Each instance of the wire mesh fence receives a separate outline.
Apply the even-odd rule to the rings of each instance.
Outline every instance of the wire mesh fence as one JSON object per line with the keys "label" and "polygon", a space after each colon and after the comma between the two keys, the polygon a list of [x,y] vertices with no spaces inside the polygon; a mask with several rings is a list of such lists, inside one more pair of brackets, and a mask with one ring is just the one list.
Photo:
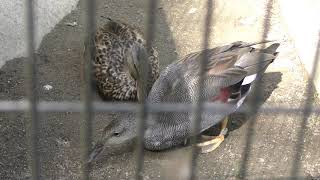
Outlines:
{"label": "wire mesh fence", "polygon": [[[205,54],[202,61],[199,61],[201,69],[199,75],[198,97],[194,104],[169,103],[159,104],[149,104],[143,100],[139,107],[136,103],[127,103],[121,102],[113,103],[92,101],[92,89],[90,84],[92,76],[91,69],[92,52],[85,59],[85,77],[86,84],[83,90],[83,101],[75,102],[65,102],[39,101],[35,92],[37,79],[34,53],[35,49],[34,42],[35,33],[34,22],[34,0],[29,0],[27,4],[27,30],[29,59],[28,70],[28,95],[29,99],[22,101],[0,101],[0,111],[5,112],[26,111],[30,112],[31,118],[31,129],[29,129],[30,136],[29,143],[29,147],[31,154],[30,164],[32,168],[32,175],[33,179],[40,179],[40,165],[38,148],[39,134],[39,129],[38,114],[42,112],[82,112],[84,118],[82,122],[81,135],[82,175],[82,179],[89,179],[90,170],[87,164],[85,163],[88,157],[92,139],[92,123],[93,113],[98,112],[139,112],[139,118],[136,169],[136,179],[143,179],[143,168],[144,146],[143,139],[145,123],[147,114],[153,112],[192,112],[193,116],[193,138],[191,141],[193,145],[197,140],[195,133],[199,127],[202,112],[214,109],[218,112],[222,112],[229,108],[228,105],[217,105],[213,103],[205,103],[201,96],[204,84],[204,68],[206,67],[207,55]],[[306,125],[308,118],[311,114],[320,115],[320,107],[314,107],[312,104],[312,83],[316,73],[319,56],[320,39],[315,56],[313,68],[309,82],[306,88],[308,96],[304,108],[294,108],[286,106],[275,105],[265,106],[259,109],[259,113],[275,113],[280,114],[284,113],[297,114],[302,114],[301,129],[298,134],[298,138],[295,157],[291,173],[292,177],[298,177],[297,172],[301,165],[299,160],[301,156]],[[147,48],[151,48],[154,34],[155,24],[155,17],[154,12],[157,7],[157,0],[150,0],[148,3],[146,26],[146,36]],[[96,13],[96,4],[95,0],[85,0],[85,6],[87,11],[86,22],[86,32],[89,38],[95,32],[96,26],[95,11]],[[203,34],[203,38],[202,48],[206,50],[209,46],[209,40],[211,35],[210,30],[215,5],[213,0],[208,0],[206,5],[207,9],[205,20],[205,30]],[[252,143],[252,133],[249,131],[255,128],[255,121],[251,120],[249,125],[249,129],[246,135],[246,143],[240,170],[242,179],[247,176],[247,172],[248,160]],[[261,94],[260,84],[262,83],[260,74],[258,75],[256,86],[252,93],[254,98],[249,104],[241,107],[237,112],[249,112],[256,115],[259,101]],[[266,39],[269,29],[271,12],[273,1],[269,0],[265,17],[264,30],[261,39]],[[197,153],[194,145],[190,165],[191,179],[195,179]],[[94,52],[94,45],[89,43],[89,51]],[[260,62],[257,66],[261,66]]]}

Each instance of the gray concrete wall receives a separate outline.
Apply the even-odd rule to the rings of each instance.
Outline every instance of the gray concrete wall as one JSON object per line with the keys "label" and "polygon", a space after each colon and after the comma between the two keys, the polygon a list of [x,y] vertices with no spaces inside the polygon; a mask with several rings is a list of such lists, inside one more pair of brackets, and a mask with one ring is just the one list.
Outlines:
{"label": "gray concrete wall", "polygon": [[[309,74],[311,75],[315,59],[315,55],[319,38],[320,28],[320,0],[280,0],[280,7],[282,16],[287,26],[287,29],[294,42],[299,55],[301,61],[304,65]],[[318,92],[320,92],[320,70],[317,71],[314,82]],[[318,63],[317,69],[320,69],[320,63]]]}
{"label": "gray concrete wall", "polygon": [[[7,0],[1,0],[0,3],[0,62],[0,69],[6,61],[14,58],[26,56],[27,52],[26,43],[26,31],[25,27],[26,23],[25,10],[26,0],[21,1]],[[76,7],[78,0],[35,0],[35,9],[36,13],[35,17],[36,31],[36,47],[38,47],[44,35],[50,32],[50,31],[65,15],[69,13]]]}

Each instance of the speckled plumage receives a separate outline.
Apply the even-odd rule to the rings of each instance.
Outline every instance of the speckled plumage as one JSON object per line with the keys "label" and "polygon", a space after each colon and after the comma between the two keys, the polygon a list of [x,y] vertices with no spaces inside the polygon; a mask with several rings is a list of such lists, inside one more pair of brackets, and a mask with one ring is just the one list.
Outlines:
{"label": "speckled plumage", "polygon": [[[138,43],[145,47],[145,41],[141,32],[138,28],[129,25],[121,22],[117,22],[109,19],[109,22],[97,30],[94,40],[95,48],[95,58],[93,59],[95,79],[99,91],[103,98],[118,100],[137,100],[137,95],[136,82],[130,75],[129,71],[126,65],[127,51],[136,43]],[[153,82],[159,77],[159,69],[158,54],[153,47],[149,53],[148,61],[151,65],[151,75]]]}

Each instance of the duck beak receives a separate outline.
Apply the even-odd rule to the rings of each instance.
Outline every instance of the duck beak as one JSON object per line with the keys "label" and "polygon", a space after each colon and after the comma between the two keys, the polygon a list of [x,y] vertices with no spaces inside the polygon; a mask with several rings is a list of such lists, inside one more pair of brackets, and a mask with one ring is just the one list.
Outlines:
{"label": "duck beak", "polygon": [[88,163],[90,163],[97,159],[98,156],[103,152],[104,148],[103,144],[99,143],[97,144],[96,144],[89,156],[89,158],[87,162]]}

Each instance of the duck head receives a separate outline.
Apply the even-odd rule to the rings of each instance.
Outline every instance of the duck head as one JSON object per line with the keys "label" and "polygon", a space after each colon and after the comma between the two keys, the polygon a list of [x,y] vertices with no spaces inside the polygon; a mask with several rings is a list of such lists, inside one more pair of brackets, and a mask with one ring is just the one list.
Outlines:
{"label": "duck head", "polygon": [[[110,151],[115,148],[120,147],[126,146],[134,144],[137,137],[137,129],[138,119],[135,113],[118,113],[113,116],[111,121],[103,130],[100,138],[95,145],[90,154],[89,157],[88,163],[94,162],[96,160],[103,154]],[[186,140],[185,138],[188,131],[189,126],[184,124],[184,122],[182,122],[178,125],[161,124],[157,123],[152,123],[154,119],[156,119],[157,114],[151,113],[147,116],[146,124],[146,128],[144,132],[144,145],[145,149],[152,151],[159,151],[168,149],[174,146],[186,144]]]}
{"label": "duck head", "polygon": [[101,155],[110,150],[116,146],[120,146],[132,143],[135,139],[137,137],[136,128],[137,130],[135,119],[136,121],[135,115],[136,117],[135,113],[116,113],[118,114],[113,114],[111,117],[111,121],[103,130],[100,138],[94,146],[89,156],[88,164],[98,159]]}
{"label": "duck head", "polygon": [[[134,140],[137,136],[137,130],[136,113],[117,113],[112,116],[111,121],[104,129],[102,133],[101,137],[94,147],[89,157],[88,163],[89,163],[95,160],[109,148],[111,148],[117,145],[121,145],[128,144],[135,141]],[[139,101],[144,101],[152,87],[154,81],[151,76],[149,76],[152,67],[150,63],[147,63],[148,54],[145,48],[142,44],[138,44],[134,43],[132,47],[128,49],[126,56],[126,60],[125,64],[131,77],[136,81],[137,91],[137,96]]]}

